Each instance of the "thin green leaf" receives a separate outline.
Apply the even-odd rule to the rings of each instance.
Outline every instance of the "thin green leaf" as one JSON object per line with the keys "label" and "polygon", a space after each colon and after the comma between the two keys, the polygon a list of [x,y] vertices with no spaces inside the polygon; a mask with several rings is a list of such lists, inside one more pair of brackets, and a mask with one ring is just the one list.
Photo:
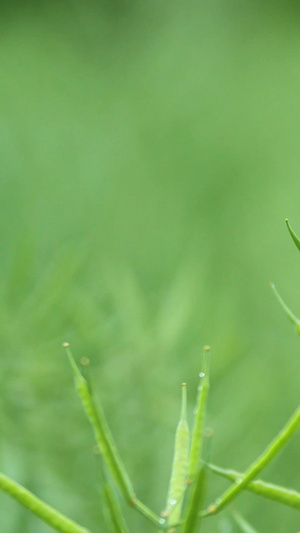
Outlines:
{"label": "thin green leaf", "polygon": [[[266,498],[300,510],[300,493],[294,490],[278,485],[277,485],[260,480],[256,480],[249,483],[245,488],[247,490]],[[213,472],[237,484],[243,478],[244,474],[231,469],[224,469],[216,465],[208,464],[208,468]]]}
{"label": "thin green leaf", "polygon": [[243,518],[241,514],[236,511],[233,511],[232,513],[233,517],[243,533],[257,533],[259,532],[255,529]]}
{"label": "thin green leaf", "polygon": [[210,350],[210,346],[205,346],[203,350],[203,368],[199,375],[200,380],[198,388],[198,394],[196,402],[194,425],[193,427],[191,445],[188,473],[188,482],[192,483],[196,476],[199,469],[201,458],[203,443],[204,426],[205,420],[207,399],[209,390],[209,370]]}
{"label": "thin green leaf", "polygon": [[292,229],[289,223],[288,219],[285,219],[285,221],[287,225],[288,230],[297,248],[300,250],[300,241],[299,239]]}
{"label": "thin green leaf", "polygon": [[270,284],[272,290],[274,294],[284,311],[287,316],[294,325],[298,334],[299,336],[300,334],[300,321],[292,312],[287,306],[280,295],[279,294],[273,283]]}
{"label": "thin green leaf", "polygon": [[204,516],[217,513],[231,502],[249,483],[251,481],[265,468],[284,446],[289,439],[291,438],[298,428],[300,424],[300,408],[299,406],[290,419],[284,427],[268,446],[264,452],[258,457],[246,471],[243,477],[238,484],[234,484],[217,499],[214,504],[210,505],[208,509],[201,514]]}
{"label": "thin green leaf", "polygon": [[181,513],[184,493],[187,487],[186,480],[189,455],[189,430],[187,420],[187,409],[186,384],[182,383],[182,398],[180,419],[176,430],[173,461],[166,508],[164,515],[168,517],[168,528],[179,522]]}
{"label": "thin green leaf", "polygon": [[90,533],[87,529],[80,526],[70,519],[66,517],[54,508],[44,502],[28,490],[9,478],[5,475],[1,473],[0,476],[0,489],[7,493],[16,500],[23,506],[37,516],[55,530],[61,533]]}

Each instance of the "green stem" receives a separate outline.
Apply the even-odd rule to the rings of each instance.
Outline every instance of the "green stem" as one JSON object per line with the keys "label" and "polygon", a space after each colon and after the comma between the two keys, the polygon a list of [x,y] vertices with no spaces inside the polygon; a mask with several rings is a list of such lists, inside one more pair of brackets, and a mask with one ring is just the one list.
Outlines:
{"label": "green stem", "polygon": [[194,531],[199,530],[201,517],[199,515],[199,510],[202,504],[204,495],[205,488],[206,474],[206,468],[203,466],[201,466],[198,472],[195,480],[193,484],[190,489],[190,494],[189,501],[186,514],[183,521],[183,533],[193,533]]}
{"label": "green stem", "polygon": [[47,504],[33,494],[28,490],[9,478],[5,475],[1,473],[0,476],[0,488],[37,516],[55,530],[61,533],[90,533],[87,529],[80,526],[73,521],[66,517],[58,511]]}
{"label": "green stem", "polygon": [[[245,488],[247,490],[266,498],[300,510],[300,493],[294,490],[278,485],[277,485],[260,480],[256,480],[249,483]],[[216,465],[208,464],[208,468],[213,472],[235,483],[239,483],[244,476],[244,474],[231,469],[224,469]]]}
{"label": "green stem", "polygon": [[166,529],[166,525],[165,527],[166,520],[165,519],[159,516],[155,513],[147,506],[144,503],[137,499],[135,499],[131,504],[132,508],[138,512],[143,516],[148,519],[151,523],[160,528]]}
{"label": "green stem", "polygon": [[288,422],[266,449],[246,471],[243,477],[238,484],[231,486],[228,490],[224,492],[222,496],[217,499],[214,504],[210,505],[208,509],[202,513],[202,516],[206,516],[217,513],[231,502],[249,483],[251,481],[265,468],[284,446],[289,439],[291,438],[298,428],[300,424],[300,408],[299,406]]}

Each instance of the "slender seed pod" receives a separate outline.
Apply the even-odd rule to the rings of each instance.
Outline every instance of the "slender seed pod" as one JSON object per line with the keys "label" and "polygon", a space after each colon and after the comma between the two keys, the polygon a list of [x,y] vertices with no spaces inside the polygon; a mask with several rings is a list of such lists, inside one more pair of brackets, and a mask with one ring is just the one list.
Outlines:
{"label": "slender seed pod", "polygon": [[241,514],[236,511],[233,511],[232,513],[233,517],[243,533],[258,533],[258,531],[251,526],[244,518]]}
{"label": "slender seed pod", "polygon": [[289,223],[288,219],[285,219],[286,224],[290,234],[297,248],[300,250],[300,241],[298,237],[296,235],[292,229]]}
{"label": "slender seed pod", "polygon": [[[248,484],[245,488],[247,490],[261,496],[296,509],[300,510],[300,493],[292,489],[270,483],[260,480],[254,480]],[[231,469],[224,469],[212,464],[207,464],[208,468],[213,472],[233,482],[238,484],[243,477],[244,474]]]}
{"label": "slender seed pod", "polygon": [[300,334],[300,321],[292,312],[287,306],[280,295],[279,294],[273,283],[270,284],[272,290],[274,294],[284,311],[287,316],[294,325],[298,334],[299,336]]}
{"label": "slender seed pod", "polygon": [[3,474],[0,474],[0,489],[8,494],[16,500],[23,506],[29,510],[47,524],[55,530],[61,533],[90,533],[87,529],[80,526],[40,499],[28,490],[12,480]]}
{"label": "slender seed pod", "polygon": [[183,520],[183,533],[193,533],[199,528],[201,519],[199,515],[199,511],[202,505],[205,491],[206,474],[206,470],[205,466],[201,465],[196,476],[195,481],[190,490],[190,494],[189,501],[186,514]]}
{"label": "slender seed pod", "polygon": [[112,533],[129,533],[119,502],[113,488],[109,483],[105,483],[103,490],[104,502],[105,502],[104,511],[108,517],[110,526]]}
{"label": "slender seed pod", "polygon": [[182,399],[180,419],[177,428],[175,438],[174,452],[171,476],[170,481],[165,516],[169,517],[168,524],[168,528],[181,521],[180,520],[181,512],[184,494],[186,487],[186,481],[189,453],[189,431],[186,412],[187,408],[187,403],[186,384],[182,383]]}
{"label": "slender seed pod", "polygon": [[69,343],[62,344],[66,350],[68,357],[74,373],[74,378],[76,387],[86,414],[93,428],[96,441],[105,462],[112,476],[127,502],[131,504],[135,500],[134,490],[130,480],[121,460],[112,436],[106,421],[104,413],[100,405],[96,406],[87,382],[80,372],[75,362],[69,347]]}
{"label": "slender seed pod", "polygon": [[205,420],[207,399],[209,390],[209,370],[210,348],[209,346],[205,346],[203,350],[203,368],[199,375],[200,380],[198,388],[198,394],[196,402],[195,415],[194,424],[192,434],[190,456],[188,472],[188,483],[192,483],[196,476],[199,469],[201,458],[203,443],[204,426]]}
{"label": "slender seed pod", "polygon": [[284,427],[268,446],[265,450],[252,464],[245,472],[243,477],[238,484],[234,484],[217,499],[214,504],[210,505],[208,509],[200,514],[206,516],[211,514],[215,514],[228,505],[259,473],[263,470],[285,445],[287,441],[291,438],[298,428],[300,424],[300,407],[298,407],[290,419]]}
{"label": "slender seed pod", "polygon": [[[96,405],[89,385],[87,381],[82,375],[74,360],[68,343],[64,343],[63,346],[66,350],[67,355],[73,370],[75,383],[79,395],[86,414],[92,426],[97,444],[104,461],[116,484],[122,493],[125,499],[130,506],[158,527],[162,527],[166,521],[158,516],[150,509],[136,498],[132,484],[122,462],[112,436],[101,405]],[[88,360],[81,360],[82,366],[88,366]]]}

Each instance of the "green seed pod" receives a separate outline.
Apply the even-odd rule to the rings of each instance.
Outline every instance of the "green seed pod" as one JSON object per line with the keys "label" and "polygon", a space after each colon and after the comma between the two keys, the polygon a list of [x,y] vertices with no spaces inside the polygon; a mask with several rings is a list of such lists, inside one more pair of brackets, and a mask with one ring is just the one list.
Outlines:
{"label": "green seed pod", "polygon": [[[75,384],[86,414],[92,426],[97,444],[104,461],[112,477],[129,505],[152,523],[161,528],[166,520],[161,518],[139,500],[136,498],[132,484],[122,462],[112,436],[101,405],[96,405],[89,385],[87,381],[80,372],[75,362],[69,347],[69,343],[62,344],[66,350],[74,375]],[[87,361],[83,360],[82,365],[86,366]]]}
{"label": "green seed pod", "polygon": [[[254,480],[247,485],[244,489],[266,498],[300,510],[300,493],[294,490],[278,485],[277,485],[260,480]],[[208,468],[213,472],[233,482],[238,484],[243,477],[244,474],[231,469],[224,469],[215,465],[207,464]]]}
{"label": "green seed pod", "polygon": [[209,346],[205,346],[203,350],[203,368],[199,375],[200,380],[198,388],[198,394],[196,402],[194,425],[193,427],[191,445],[188,473],[188,483],[192,483],[196,476],[199,470],[199,466],[201,459],[202,448],[203,444],[204,426],[205,420],[207,399],[209,390],[209,370],[210,348]]}
{"label": "green seed pod", "polygon": [[288,219],[285,219],[286,224],[290,234],[297,248],[300,250],[300,241],[299,239],[294,232],[291,227],[289,223]]}
{"label": "green seed pod", "polygon": [[29,491],[3,474],[0,474],[0,489],[7,493],[16,500],[23,506],[29,510],[52,528],[61,533],[89,533],[88,530],[80,526],[41,500]]}
{"label": "green seed pod", "polygon": [[189,500],[186,514],[183,521],[183,533],[193,533],[199,528],[200,524],[200,520],[199,511],[202,505],[205,492],[206,473],[206,469],[204,466],[200,466],[194,482],[190,489]]}
{"label": "green seed pod", "polygon": [[109,470],[117,485],[123,494],[127,502],[131,504],[135,498],[133,486],[123,465],[107,423],[105,417],[104,413],[100,406],[96,406],[87,382],[80,372],[75,362],[69,347],[69,343],[64,343],[67,354],[74,373],[74,378],[76,387],[86,414],[93,428],[95,437],[104,461],[106,463]]}
{"label": "green seed pod", "polygon": [[105,502],[104,511],[105,514],[108,518],[109,525],[112,533],[130,533],[126,525],[119,502],[113,488],[109,483],[105,483],[103,490],[104,502]]}
{"label": "green seed pod", "polygon": [[172,526],[180,521],[181,512],[184,494],[186,487],[186,480],[189,455],[189,431],[186,414],[187,406],[186,384],[182,383],[182,393],[181,416],[177,428],[175,438],[174,452],[172,468],[166,509],[165,514],[169,518],[168,522],[168,526]]}

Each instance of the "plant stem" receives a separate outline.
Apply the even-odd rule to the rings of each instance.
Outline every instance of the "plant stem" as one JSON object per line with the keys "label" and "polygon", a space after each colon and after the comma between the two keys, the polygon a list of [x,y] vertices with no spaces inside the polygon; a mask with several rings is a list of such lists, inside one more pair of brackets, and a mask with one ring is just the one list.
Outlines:
{"label": "plant stem", "polygon": [[61,533],[90,533],[87,529],[80,526],[70,519],[65,516],[55,509],[41,500],[28,490],[9,478],[5,475],[1,473],[0,476],[0,488],[37,516],[51,527]]}
{"label": "plant stem", "polygon": [[214,504],[210,505],[207,510],[202,513],[202,516],[206,516],[217,513],[231,502],[258,474],[261,471],[267,466],[279,451],[283,448],[286,443],[292,436],[298,428],[300,424],[300,407],[298,407],[288,422],[266,449],[246,471],[243,477],[238,484],[231,486],[228,490],[224,492],[222,496],[217,499]]}
{"label": "plant stem", "polygon": [[[300,493],[294,490],[278,485],[277,485],[260,480],[256,480],[250,482],[245,488],[245,489],[263,497],[267,498],[300,510]],[[244,476],[244,474],[231,469],[224,469],[216,465],[208,464],[207,467],[213,472],[237,484]]]}
{"label": "plant stem", "polygon": [[204,495],[206,476],[206,468],[202,465],[199,470],[195,480],[193,484],[190,488],[191,493],[189,499],[186,515],[183,521],[183,533],[192,533],[200,527],[200,521],[199,510],[202,504]]}

